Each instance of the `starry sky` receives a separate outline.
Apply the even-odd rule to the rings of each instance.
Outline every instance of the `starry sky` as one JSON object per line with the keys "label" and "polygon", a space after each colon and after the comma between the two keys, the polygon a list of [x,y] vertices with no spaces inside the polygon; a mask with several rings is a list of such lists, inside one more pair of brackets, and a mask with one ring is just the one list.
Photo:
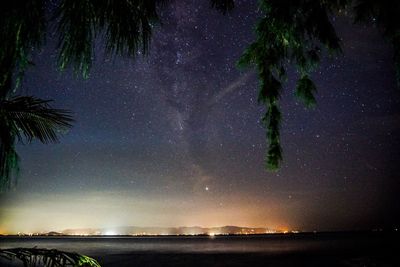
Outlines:
{"label": "starry sky", "polygon": [[225,16],[210,8],[207,1],[177,0],[161,12],[162,24],[155,28],[149,56],[134,59],[104,55],[101,38],[97,42],[95,59],[89,79],[76,78],[70,69],[61,74],[56,69],[56,35],[50,34],[44,47],[33,52],[34,65],[26,74],[20,93],[54,100],[54,106],[72,110],[76,121],[72,129],[63,136],[60,143],[52,145],[33,144],[17,146],[21,159],[21,172],[16,189],[0,196],[0,232],[7,233],[60,230],[68,228],[133,226],[214,226],[231,225],[308,230],[365,229],[396,226],[399,222],[398,180],[400,152],[400,90],[396,87],[392,47],[381,38],[379,29],[352,24],[346,16],[332,18],[343,43],[344,54],[325,58],[313,77],[318,87],[317,107],[307,110],[293,95],[297,75],[291,67],[281,102],[283,114],[282,135],[284,161],[279,172],[269,172],[263,167],[266,147],[265,130],[259,122],[265,109],[257,103],[257,77],[253,69],[238,69],[235,64],[244,49],[255,38],[253,29],[259,15],[255,1],[247,0],[237,1],[235,9]]}

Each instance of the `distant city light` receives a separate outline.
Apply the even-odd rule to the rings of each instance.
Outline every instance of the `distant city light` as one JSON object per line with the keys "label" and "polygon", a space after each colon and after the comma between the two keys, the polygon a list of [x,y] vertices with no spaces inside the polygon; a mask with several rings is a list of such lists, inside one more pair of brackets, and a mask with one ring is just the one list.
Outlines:
{"label": "distant city light", "polygon": [[114,231],[112,230],[108,230],[103,234],[107,236],[117,235],[118,234]]}

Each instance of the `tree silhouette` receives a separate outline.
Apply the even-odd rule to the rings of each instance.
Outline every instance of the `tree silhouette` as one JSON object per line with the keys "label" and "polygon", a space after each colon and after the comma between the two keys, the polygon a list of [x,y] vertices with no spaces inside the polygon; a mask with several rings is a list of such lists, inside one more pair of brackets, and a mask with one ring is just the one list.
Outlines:
{"label": "tree silhouette", "polygon": [[34,138],[43,143],[58,142],[58,134],[71,126],[72,119],[69,112],[65,110],[51,108],[48,101],[26,96],[23,97],[14,97],[10,99],[4,99],[0,100],[0,163],[0,189],[9,189],[12,184],[12,175],[18,172],[19,158],[15,148],[16,141],[25,142],[23,141],[31,142]]}
{"label": "tree silhouette", "polygon": [[381,28],[385,38],[391,42],[394,48],[394,57],[399,85],[400,83],[400,20],[398,16],[400,12],[400,2],[388,0],[379,1],[365,0],[330,0],[326,1],[318,0],[262,0],[259,5],[262,12],[262,16],[256,27],[257,38],[245,51],[238,62],[238,66],[256,65],[260,83],[258,101],[266,106],[266,112],[262,120],[267,130],[267,138],[269,145],[266,157],[266,164],[269,169],[277,169],[282,159],[282,150],[280,140],[280,127],[281,115],[279,107],[279,100],[286,74],[287,66],[292,65],[296,66],[299,77],[296,88],[295,93],[307,106],[313,106],[315,102],[314,94],[316,87],[311,78],[311,72],[317,67],[323,52],[334,53],[341,53],[341,42],[331,21],[332,16],[345,12],[353,16],[354,22],[375,25]]}

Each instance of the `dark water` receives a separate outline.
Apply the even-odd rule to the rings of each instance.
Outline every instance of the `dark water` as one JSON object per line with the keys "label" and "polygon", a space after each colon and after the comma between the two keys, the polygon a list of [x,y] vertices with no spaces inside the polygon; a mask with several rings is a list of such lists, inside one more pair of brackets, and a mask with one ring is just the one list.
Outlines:
{"label": "dark water", "polygon": [[[0,237],[0,248],[27,247],[52,248],[67,251],[72,251],[91,256],[99,260],[102,266],[238,266],[400,266],[398,243],[400,236],[396,233],[363,233],[301,234],[297,235],[250,236],[180,237],[88,237],[83,238],[69,237],[34,237],[30,238],[8,237]],[[7,266],[5,262],[0,262],[3,266]]]}

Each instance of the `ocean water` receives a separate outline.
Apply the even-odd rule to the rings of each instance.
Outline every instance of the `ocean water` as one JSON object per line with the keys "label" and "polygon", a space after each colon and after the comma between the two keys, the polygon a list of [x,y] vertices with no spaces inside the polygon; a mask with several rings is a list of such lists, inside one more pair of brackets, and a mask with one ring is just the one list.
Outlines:
{"label": "ocean water", "polygon": [[[399,251],[396,250],[399,239],[397,233],[388,233],[358,233],[303,234],[291,235],[239,236],[220,236],[210,237],[206,236],[186,237],[52,237],[0,237],[0,248],[30,247],[49,248],[81,253],[96,258],[102,266],[240,266],[322,266],[373,266],[400,266],[400,262],[396,258]],[[5,261],[0,261],[1,266],[6,266]]]}

